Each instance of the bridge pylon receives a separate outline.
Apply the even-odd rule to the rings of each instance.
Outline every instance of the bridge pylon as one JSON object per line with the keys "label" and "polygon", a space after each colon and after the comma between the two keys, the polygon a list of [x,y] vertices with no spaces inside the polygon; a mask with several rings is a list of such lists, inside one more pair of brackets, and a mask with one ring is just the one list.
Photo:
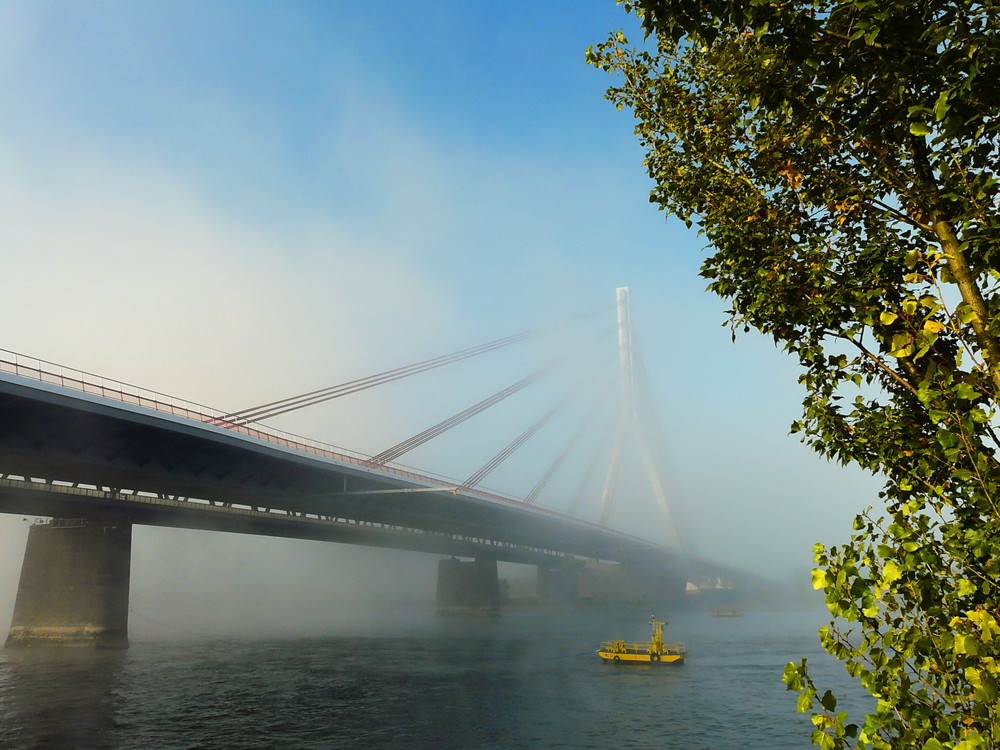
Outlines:
{"label": "bridge pylon", "polygon": [[607,527],[615,495],[620,467],[627,443],[633,443],[645,470],[647,482],[665,521],[669,547],[686,552],[695,552],[691,533],[681,533],[678,528],[678,519],[667,497],[667,489],[659,465],[660,459],[650,445],[649,409],[640,409],[639,401],[643,394],[643,386],[647,386],[632,328],[629,291],[629,287],[618,287],[616,291],[617,321],[619,356],[619,408],[613,449],[602,493],[598,518],[599,525]]}

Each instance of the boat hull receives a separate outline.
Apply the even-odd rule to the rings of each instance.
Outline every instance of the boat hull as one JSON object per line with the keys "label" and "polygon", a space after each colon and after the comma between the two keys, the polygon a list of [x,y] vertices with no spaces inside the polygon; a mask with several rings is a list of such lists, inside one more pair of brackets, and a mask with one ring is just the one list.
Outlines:
{"label": "boat hull", "polygon": [[616,653],[612,652],[598,651],[597,654],[603,661],[623,665],[654,665],[681,664],[684,660],[684,655],[675,653],[654,654],[644,653]]}

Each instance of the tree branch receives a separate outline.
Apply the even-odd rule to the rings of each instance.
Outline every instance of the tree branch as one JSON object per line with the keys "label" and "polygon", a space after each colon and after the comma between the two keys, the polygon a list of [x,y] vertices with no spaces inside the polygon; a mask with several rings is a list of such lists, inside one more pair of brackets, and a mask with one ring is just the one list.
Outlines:
{"label": "tree branch", "polygon": [[[912,393],[916,394],[917,388],[895,371],[883,362],[882,359],[873,353],[858,340],[852,337],[847,338],[863,355],[869,359],[879,368],[892,379]],[[907,358],[899,358],[904,365],[909,364],[908,371],[913,376],[918,374],[912,361]]]}
{"label": "tree branch", "polygon": [[929,204],[927,208],[932,228],[947,259],[947,266],[955,280],[963,299],[976,315],[971,322],[979,344],[984,354],[995,392],[1000,394],[1000,342],[987,328],[986,321],[989,316],[988,306],[976,282],[975,276],[961,247],[961,243],[943,206],[927,151],[927,147],[922,137],[911,136],[910,141],[916,176]]}

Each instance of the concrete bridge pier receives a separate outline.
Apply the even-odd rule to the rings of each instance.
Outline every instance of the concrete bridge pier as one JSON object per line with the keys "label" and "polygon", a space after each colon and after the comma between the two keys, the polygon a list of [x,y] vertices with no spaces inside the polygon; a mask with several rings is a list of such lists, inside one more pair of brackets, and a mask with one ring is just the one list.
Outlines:
{"label": "concrete bridge pier", "polygon": [[537,569],[536,590],[536,596],[539,601],[558,603],[567,603],[576,602],[579,597],[579,571],[576,567],[562,566],[545,566],[539,565]]}
{"label": "concrete bridge pier", "polygon": [[54,519],[49,523],[32,525],[29,532],[11,626],[5,647],[64,646],[100,648],[128,648],[128,607],[132,527],[127,520],[106,518],[102,519]]}
{"label": "concrete bridge pier", "polygon": [[500,593],[497,564],[496,559],[482,558],[466,561],[453,558],[439,560],[437,582],[437,610],[439,614],[492,614],[499,612],[500,600]]}
{"label": "concrete bridge pier", "polygon": [[679,602],[685,596],[686,572],[683,568],[669,569],[647,565],[610,563],[589,561],[580,575],[579,586],[581,599],[593,603],[647,603],[654,605]]}

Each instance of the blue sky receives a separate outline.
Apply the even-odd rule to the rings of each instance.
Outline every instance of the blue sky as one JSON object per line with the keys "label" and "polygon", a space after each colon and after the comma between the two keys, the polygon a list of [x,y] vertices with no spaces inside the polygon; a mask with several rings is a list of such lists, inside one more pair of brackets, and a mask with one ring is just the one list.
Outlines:
{"label": "blue sky", "polygon": [[[611,0],[549,3],[0,2],[0,236],[7,267],[0,346],[224,408],[236,408],[356,377],[499,337],[612,301],[617,285],[631,287],[634,321],[666,425],[672,491],[688,507],[703,553],[780,578],[808,569],[814,541],[843,542],[855,511],[874,502],[877,482],[818,460],[786,433],[801,400],[795,369],[767,340],[745,334],[734,347],[724,323],[725,303],[707,294],[697,273],[704,247],[695,232],[655,211],[628,113],[618,113],[602,96],[610,80],[584,63],[584,50],[614,29],[634,25]],[[478,386],[515,381],[524,362],[516,355],[454,379],[405,388],[328,412],[290,417],[282,426],[359,450],[376,451],[487,394]],[[1,589],[12,590],[24,531],[21,519],[0,519],[3,547]],[[444,474],[463,473],[461,450],[442,448],[407,461]],[[617,523],[624,528],[649,528],[639,498],[623,500]],[[243,560],[260,540],[233,540],[218,556]],[[169,532],[144,530],[145,555],[153,560]],[[285,546],[282,553],[304,566],[313,552]],[[361,559],[370,553],[347,550],[342,559]],[[544,462],[539,450],[525,477]],[[484,451],[492,428],[479,428]]]}

